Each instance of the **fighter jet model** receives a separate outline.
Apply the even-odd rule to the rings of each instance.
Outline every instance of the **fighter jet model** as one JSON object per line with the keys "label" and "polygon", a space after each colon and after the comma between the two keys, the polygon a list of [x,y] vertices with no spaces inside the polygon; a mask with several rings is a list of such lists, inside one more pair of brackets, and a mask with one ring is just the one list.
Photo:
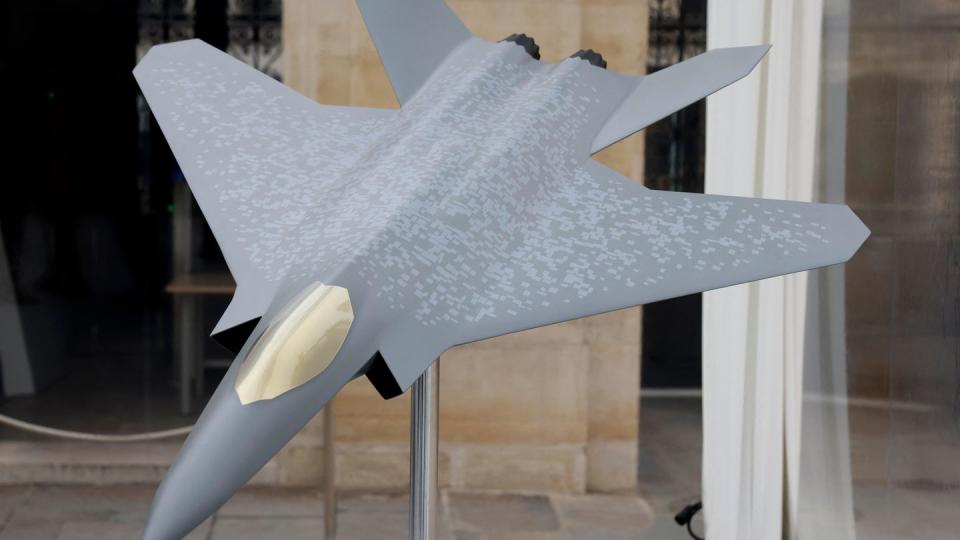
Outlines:
{"label": "fighter jet model", "polygon": [[467,342],[654,301],[846,261],[870,233],[846,206],[652,191],[591,159],[594,153],[748,74],[768,50],[765,46],[714,50],[644,78],[608,72],[600,55],[584,50],[555,65],[540,62],[537,44],[525,35],[514,35],[497,44],[474,37],[441,0],[357,0],[401,106],[399,111],[320,105],[198,40],[154,46],[133,71],[221,248],[239,288],[213,334],[238,354],[156,494],[144,537],[149,540],[180,538],[208,517],[269,460],[347,382],[365,374],[385,398],[401,394],[445,349]]}

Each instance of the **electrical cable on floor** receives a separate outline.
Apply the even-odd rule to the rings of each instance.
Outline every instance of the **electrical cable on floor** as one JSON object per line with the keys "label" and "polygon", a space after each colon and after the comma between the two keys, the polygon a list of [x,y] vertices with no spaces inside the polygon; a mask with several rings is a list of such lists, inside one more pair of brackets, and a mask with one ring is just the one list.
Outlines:
{"label": "electrical cable on floor", "polygon": [[677,524],[681,526],[685,525],[688,532],[691,537],[696,540],[705,540],[705,538],[697,535],[692,529],[692,522],[694,517],[702,508],[702,502],[699,501],[686,507],[675,515],[674,519]]}
{"label": "electrical cable on floor", "polygon": [[111,435],[81,432],[53,428],[24,421],[0,414],[0,423],[14,428],[33,433],[59,438],[84,441],[110,443],[108,442],[123,443],[142,442],[183,436],[189,434],[193,427],[193,425],[174,429],[150,432],[122,435]]}

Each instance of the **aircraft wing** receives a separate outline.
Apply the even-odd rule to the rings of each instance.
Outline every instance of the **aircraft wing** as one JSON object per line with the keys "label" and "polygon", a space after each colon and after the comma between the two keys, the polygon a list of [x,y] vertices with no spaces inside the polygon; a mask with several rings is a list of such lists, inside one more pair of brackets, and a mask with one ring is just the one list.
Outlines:
{"label": "aircraft wing", "polygon": [[[424,84],[455,48],[474,36],[442,0],[356,0],[401,106],[407,102]],[[680,109],[692,104],[748,75],[768,51],[770,46],[755,46],[715,49],[647,76],[632,77],[634,88],[618,110],[609,119],[593,141],[591,152],[595,153]]]}
{"label": "aircraft wing", "polygon": [[[152,47],[133,72],[218,242],[239,289],[215,330],[214,335],[259,317],[272,298],[272,286],[265,277],[267,253],[284,243],[288,230],[299,223],[308,208],[315,207],[318,200],[329,199],[336,180],[357,161],[385,121],[397,111],[321,105],[200,40],[189,40]],[[257,236],[259,244],[253,249],[244,237]]]}
{"label": "aircraft wing", "polygon": [[357,0],[357,3],[401,106],[410,99],[454,48],[472,36],[470,32],[442,0]]}
{"label": "aircraft wing", "polygon": [[459,220],[486,224],[484,230],[460,230],[444,248],[454,255],[433,266],[434,283],[422,297],[416,320],[406,320],[391,331],[380,350],[402,391],[443,351],[452,346],[512,332],[693,293],[848,261],[870,232],[847,206],[648,190],[589,158],[565,178],[540,179],[548,187],[509,214],[485,221],[480,215],[493,204],[475,203],[476,213]]}
{"label": "aircraft wing", "polygon": [[612,144],[689,105],[694,103],[748,75],[771,48],[767,45],[714,49],[646,76],[637,78],[636,87],[606,123],[593,141],[591,152],[595,153]]}

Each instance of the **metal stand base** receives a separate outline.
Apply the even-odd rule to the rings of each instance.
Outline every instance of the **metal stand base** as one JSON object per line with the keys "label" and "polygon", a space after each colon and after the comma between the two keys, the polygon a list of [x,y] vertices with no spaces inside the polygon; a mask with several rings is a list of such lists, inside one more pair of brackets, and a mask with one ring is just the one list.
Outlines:
{"label": "metal stand base", "polygon": [[439,361],[435,361],[413,385],[411,396],[410,484],[410,516],[409,521],[411,540],[435,540],[437,535],[438,475],[439,384]]}

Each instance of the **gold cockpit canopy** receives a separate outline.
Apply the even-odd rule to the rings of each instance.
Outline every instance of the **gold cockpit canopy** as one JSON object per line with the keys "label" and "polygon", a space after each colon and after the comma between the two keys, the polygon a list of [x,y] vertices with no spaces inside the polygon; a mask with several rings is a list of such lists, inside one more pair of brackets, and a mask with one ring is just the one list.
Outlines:
{"label": "gold cockpit canopy", "polygon": [[282,309],[252,347],[237,375],[235,387],[241,402],[245,404],[277,397],[309,381],[325,370],[332,362],[341,348],[354,319],[354,314],[347,289],[314,282]]}

